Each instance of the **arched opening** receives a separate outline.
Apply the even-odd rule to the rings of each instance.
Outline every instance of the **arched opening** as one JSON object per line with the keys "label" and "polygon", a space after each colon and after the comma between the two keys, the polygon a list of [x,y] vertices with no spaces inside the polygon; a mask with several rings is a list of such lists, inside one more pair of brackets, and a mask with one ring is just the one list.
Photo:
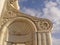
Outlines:
{"label": "arched opening", "polygon": [[34,44],[35,42],[35,33],[37,29],[36,28],[33,22],[30,20],[26,18],[21,18],[23,17],[14,19],[6,24],[3,29],[2,32],[3,32],[1,36],[1,42],[2,44],[0,45],[36,45]]}

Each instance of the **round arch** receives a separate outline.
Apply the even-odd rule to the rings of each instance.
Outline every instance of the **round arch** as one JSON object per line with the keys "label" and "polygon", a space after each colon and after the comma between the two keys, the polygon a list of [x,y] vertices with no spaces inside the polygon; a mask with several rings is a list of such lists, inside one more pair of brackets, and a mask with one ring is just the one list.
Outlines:
{"label": "round arch", "polygon": [[34,22],[27,18],[22,17],[19,17],[15,18],[7,22],[4,26],[2,30],[1,38],[0,42],[1,40],[1,45],[3,45],[5,34],[7,30],[7,27],[11,24],[16,20],[21,20],[22,19],[27,21],[30,22],[33,27],[35,32],[37,32],[37,29],[35,24],[34,23]]}

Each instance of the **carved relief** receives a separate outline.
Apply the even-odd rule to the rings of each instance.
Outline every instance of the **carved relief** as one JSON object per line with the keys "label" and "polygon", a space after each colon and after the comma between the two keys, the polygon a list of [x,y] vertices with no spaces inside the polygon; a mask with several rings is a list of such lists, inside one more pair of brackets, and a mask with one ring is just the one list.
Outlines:
{"label": "carved relief", "polygon": [[17,0],[9,0],[10,4],[12,4]]}
{"label": "carved relief", "polygon": [[15,21],[11,24],[10,25],[8,28],[9,28],[11,34],[18,35],[26,35],[30,33],[32,33],[30,32],[34,30],[34,29],[30,23],[31,22],[29,22],[25,20],[21,20],[23,19]]}
{"label": "carved relief", "polygon": [[8,19],[2,19],[0,26],[0,29],[4,27],[3,26],[7,23],[5,22],[8,22]]}
{"label": "carved relief", "polygon": [[[6,31],[7,30],[8,31],[8,35],[11,35],[9,37],[8,43],[10,41],[10,42],[25,42],[26,44],[27,45],[27,42],[28,44],[32,44],[33,45],[32,43],[33,43],[34,40],[34,34],[35,34],[35,31],[36,30],[32,21],[26,18],[23,17],[20,17],[20,18],[16,18],[9,21],[8,21],[8,23],[6,23],[7,25],[4,25],[5,28],[4,27],[2,31],[5,30]],[[1,41],[3,41],[2,39]],[[32,43],[30,43],[31,41]],[[4,35],[4,33],[3,34]],[[6,32],[5,33],[6,33]],[[3,38],[4,38],[4,37]],[[7,38],[7,37],[6,37]],[[28,42],[29,42],[29,43]],[[3,44],[3,43],[2,44]]]}
{"label": "carved relief", "polygon": [[7,13],[9,18],[10,17],[16,17],[16,13],[12,12],[14,11],[9,11]]}
{"label": "carved relief", "polygon": [[17,13],[15,13],[14,9],[12,7],[8,6],[7,9],[2,17],[5,18],[17,17]]}
{"label": "carved relief", "polygon": [[44,30],[44,32],[51,31],[52,25],[52,23],[47,19],[42,19],[38,22],[37,26],[38,25],[39,30],[43,32]]}
{"label": "carved relief", "polygon": [[[7,33],[10,35],[6,36],[6,38],[10,38],[8,39],[8,43],[10,41],[10,42],[16,42],[17,43],[17,42],[26,42],[26,45],[38,45],[37,43],[39,42],[39,45],[40,45],[40,42],[39,41],[41,41],[41,43],[45,41],[44,39],[47,39],[44,37],[44,35],[46,36],[46,34],[45,33],[48,32],[49,33],[51,31],[52,28],[52,24],[51,21],[48,20],[48,19],[45,19],[44,18],[42,19],[42,18],[36,18],[36,17],[28,16],[26,14],[22,14],[18,10],[13,7],[13,3],[14,3],[14,1],[16,1],[16,0],[9,0],[6,7],[6,12],[4,13],[6,15],[2,16],[2,21],[1,21],[1,25],[0,28],[3,28],[1,29],[3,33],[2,33],[2,36],[0,36],[2,40],[0,40],[1,43],[1,45],[3,45],[4,41],[3,39],[6,39],[4,38],[5,37],[5,33],[6,33],[6,35],[7,35]],[[43,34],[43,36],[41,35],[41,39],[40,39],[40,37],[39,38],[40,34]],[[17,15],[20,15],[20,16],[17,16]],[[6,31],[9,31],[6,33]],[[50,38],[48,38],[46,41]],[[41,41],[41,39],[44,41]],[[31,44],[34,43],[34,44]],[[40,33],[40,32],[42,32]],[[44,34],[43,33],[44,32]],[[13,38],[13,37],[15,37]],[[22,37],[24,37],[22,38]],[[47,45],[49,45],[47,44]],[[35,22],[36,22],[36,23]],[[38,34],[39,34],[39,35]],[[49,36],[49,35],[48,35]],[[37,39],[38,38],[38,39]],[[49,40],[50,41],[50,40]]]}

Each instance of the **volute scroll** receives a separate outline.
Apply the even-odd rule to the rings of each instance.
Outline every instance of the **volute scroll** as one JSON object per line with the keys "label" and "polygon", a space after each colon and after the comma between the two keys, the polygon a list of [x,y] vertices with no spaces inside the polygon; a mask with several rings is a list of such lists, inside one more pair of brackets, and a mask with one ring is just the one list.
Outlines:
{"label": "volute scroll", "polygon": [[51,31],[52,27],[52,24],[50,20],[46,19],[40,19],[42,20],[38,21],[38,28],[39,28],[38,32],[47,32]]}

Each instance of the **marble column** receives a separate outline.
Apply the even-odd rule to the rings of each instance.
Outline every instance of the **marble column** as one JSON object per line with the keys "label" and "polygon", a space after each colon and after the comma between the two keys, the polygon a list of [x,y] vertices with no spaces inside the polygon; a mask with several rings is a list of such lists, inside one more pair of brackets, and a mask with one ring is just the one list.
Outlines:
{"label": "marble column", "polygon": [[49,33],[46,33],[46,37],[47,45],[52,45],[51,40],[51,33],[47,32]]}
{"label": "marble column", "polygon": [[41,45],[41,33],[38,33],[38,45]]}
{"label": "marble column", "polygon": [[37,38],[38,40],[37,36],[38,36],[36,31],[35,36],[35,43],[33,44],[37,45],[37,40],[38,42]]}
{"label": "marble column", "polygon": [[46,41],[47,43],[46,39],[47,41],[46,37],[46,33],[38,33],[38,45],[47,45]]}
{"label": "marble column", "polygon": [[41,45],[46,45],[46,37],[45,33],[41,33]]}

